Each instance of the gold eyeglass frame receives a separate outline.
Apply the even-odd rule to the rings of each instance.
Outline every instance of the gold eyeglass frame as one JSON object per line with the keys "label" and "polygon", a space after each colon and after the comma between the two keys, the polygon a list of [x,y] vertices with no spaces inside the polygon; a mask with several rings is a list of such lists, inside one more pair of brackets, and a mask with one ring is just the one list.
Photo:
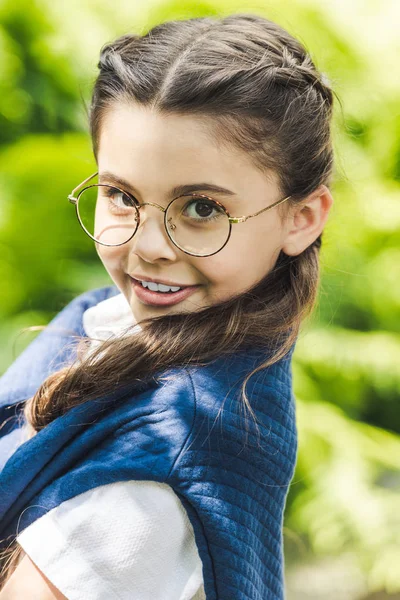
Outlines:
{"label": "gold eyeglass frame", "polygon": [[[174,245],[182,251],[189,255],[199,257],[207,257],[218,253],[224,248],[230,239],[232,228],[232,224],[243,223],[247,220],[271,209],[291,198],[291,195],[281,199],[255,213],[246,216],[232,217],[222,203],[207,195],[194,192],[178,196],[172,199],[165,208],[157,204],[151,203],[145,203],[138,205],[137,201],[132,194],[114,185],[108,184],[94,184],[86,187],[81,190],[76,198],[75,195],[77,191],[91,180],[99,174],[97,172],[87,178],[76,187],[72,191],[67,197],[70,203],[75,204],[76,213],[79,223],[87,235],[93,240],[101,245],[115,247],[123,245],[130,241],[136,233],[140,223],[140,208],[147,205],[156,207],[164,213],[164,225],[168,237]],[[177,199],[183,196],[191,196],[204,198],[218,205],[224,211],[228,218],[229,224],[229,233],[225,242],[221,248],[215,252],[205,255],[192,253],[179,246],[176,241],[174,241],[169,232],[166,217],[169,206]],[[82,194],[87,188],[99,186],[111,187],[126,195],[132,199],[136,207],[139,218],[135,231],[128,240],[119,244],[106,244],[97,240],[85,227],[80,217],[78,207],[79,199]],[[170,224],[171,228],[175,227]]]}

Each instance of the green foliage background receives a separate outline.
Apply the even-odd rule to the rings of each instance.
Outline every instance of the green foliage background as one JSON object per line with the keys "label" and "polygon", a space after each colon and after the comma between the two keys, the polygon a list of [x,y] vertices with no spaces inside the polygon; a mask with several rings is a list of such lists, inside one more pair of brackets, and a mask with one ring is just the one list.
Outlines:
{"label": "green foliage background", "polygon": [[73,208],[66,198],[71,189],[96,169],[88,133],[86,111],[101,45],[128,31],[142,32],[166,19],[253,11],[279,22],[302,41],[339,96],[334,125],[337,173],[333,191],[335,202],[324,236],[321,256],[322,280],[318,306],[312,318],[305,323],[293,359],[294,389],[298,406],[299,458],[285,513],[285,555],[288,572],[300,563],[315,564],[320,557],[346,556],[358,566],[365,579],[365,591],[384,590],[389,593],[400,592],[400,471],[400,369],[400,247],[399,243],[400,205],[400,93],[398,28],[400,8],[399,2],[290,0],[285,2],[181,1],[120,1],[117,6],[104,0],[72,0],[68,3],[35,0],[0,0],[0,336],[0,374],[35,336],[23,328],[47,323],[65,304],[82,291],[111,283],[92,245],[79,228]]}

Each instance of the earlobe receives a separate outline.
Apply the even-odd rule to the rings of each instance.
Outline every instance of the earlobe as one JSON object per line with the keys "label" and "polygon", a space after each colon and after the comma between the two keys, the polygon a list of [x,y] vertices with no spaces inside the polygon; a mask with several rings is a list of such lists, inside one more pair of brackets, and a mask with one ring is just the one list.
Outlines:
{"label": "earlobe", "polygon": [[323,231],[331,207],[333,203],[333,198],[330,191],[326,185],[322,185],[299,203],[298,207],[295,207],[288,222],[288,229],[286,233],[286,237],[282,246],[282,250],[289,256],[297,256],[313,243]]}

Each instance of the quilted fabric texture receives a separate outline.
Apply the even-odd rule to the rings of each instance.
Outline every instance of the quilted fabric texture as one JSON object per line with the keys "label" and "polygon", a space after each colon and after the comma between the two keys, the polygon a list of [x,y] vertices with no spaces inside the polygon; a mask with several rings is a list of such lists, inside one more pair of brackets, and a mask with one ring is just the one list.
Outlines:
{"label": "quilted fabric texture", "polygon": [[[13,535],[62,502],[97,486],[124,480],[151,480],[170,485],[181,500],[192,524],[203,569],[204,586],[207,600],[282,600],[284,596],[282,522],[288,487],[293,476],[297,455],[297,438],[294,400],[291,383],[291,358],[294,346],[290,354],[273,366],[254,375],[247,386],[247,394],[258,420],[258,430],[242,407],[240,388],[245,375],[263,360],[261,351],[242,351],[199,368],[171,369],[147,384],[133,385],[129,393],[118,392],[78,406],[53,422],[17,449],[7,461],[0,476],[0,540]],[[4,407],[26,400],[37,388],[51,369],[56,370],[63,359],[73,360],[73,350],[64,348],[70,337],[57,335],[49,326],[12,366],[12,377],[8,373],[0,379],[0,404]],[[66,327],[80,332],[83,310],[119,290],[107,288],[79,296],[54,319],[58,328]]]}

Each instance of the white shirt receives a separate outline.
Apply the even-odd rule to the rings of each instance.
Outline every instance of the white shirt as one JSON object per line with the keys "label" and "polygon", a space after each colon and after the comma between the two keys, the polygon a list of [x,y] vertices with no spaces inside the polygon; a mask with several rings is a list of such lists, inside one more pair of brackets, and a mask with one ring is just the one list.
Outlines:
{"label": "white shirt", "polygon": [[[153,481],[126,481],[99,486],[62,503],[35,521],[16,537],[25,552],[54,585],[70,600],[205,600],[201,562],[195,541],[193,529],[181,501],[169,485]],[[131,309],[122,293],[87,309],[83,316],[83,326],[88,336],[103,340],[139,329],[139,324],[132,330],[135,323]],[[91,342],[93,348],[101,342]]]}

